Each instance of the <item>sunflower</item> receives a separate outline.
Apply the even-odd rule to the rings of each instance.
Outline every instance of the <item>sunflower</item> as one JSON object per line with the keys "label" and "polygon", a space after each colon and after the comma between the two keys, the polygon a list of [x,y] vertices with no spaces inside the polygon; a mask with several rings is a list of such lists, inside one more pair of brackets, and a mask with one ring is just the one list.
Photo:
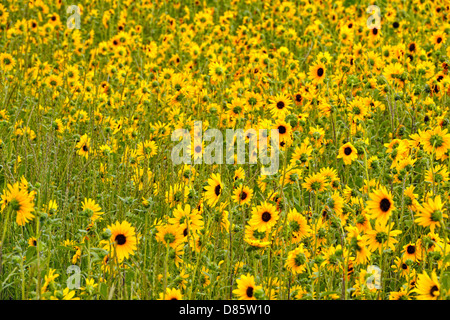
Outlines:
{"label": "sunflower", "polygon": [[394,222],[389,225],[385,224],[381,224],[380,222],[375,222],[375,229],[370,230],[366,231],[366,233],[363,237],[368,245],[370,251],[374,253],[377,249],[381,252],[389,247],[393,251],[395,251],[395,243],[399,242],[394,237],[403,232],[400,230],[393,230]]}
{"label": "sunflower", "polygon": [[277,221],[279,217],[278,211],[275,206],[267,202],[263,202],[262,204],[252,208],[252,216],[249,222],[250,225],[254,227],[259,231],[263,231],[270,230],[274,226]]}
{"label": "sunflower", "polygon": [[130,222],[124,221],[120,224],[117,220],[116,223],[107,227],[111,232],[110,242],[113,247],[113,254],[116,254],[119,262],[121,262],[124,258],[128,258],[130,254],[133,255],[135,250],[137,250],[136,243],[137,245],[137,239],[135,233],[135,228],[131,226]]}
{"label": "sunflower", "polygon": [[179,226],[175,225],[167,224],[169,225],[161,225],[157,227],[157,229],[156,240],[166,245],[169,245],[171,248],[176,249],[181,242],[183,241],[184,237],[183,232],[183,228]]}
{"label": "sunflower", "polygon": [[151,171],[149,169],[145,170],[145,168],[139,168],[141,167],[134,169],[133,178],[132,177],[133,183],[133,184],[138,186],[138,190],[142,190],[144,187],[144,185],[148,185],[149,181],[151,181],[152,175],[153,175]]}
{"label": "sunflower", "polygon": [[65,128],[65,127],[61,119],[55,119],[52,124],[52,126],[55,130],[55,131],[59,133],[63,133]]}
{"label": "sunflower", "polygon": [[286,174],[283,178],[283,176],[280,177],[280,184],[282,184],[284,179],[285,183],[291,184],[295,184],[300,181],[303,172],[302,169],[296,168],[294,168],[290,166],[288,166],[286,170]]}
{"label": "sunflower", "polygon": [[278,130],[279,136],[280,141],[286,141],[290,139],[291,138],[292,130],[291,125],[284,121],[278,120],[273,128],[274,129]]}
{"label": "sunflower", "polygon": [[369,32],[369,39],[373,42],[380,38],[382,33],[381,34],[381,30],[377,28],[372,28]]}
{"label": "sunflower", "polygon": [[344,205],[344,199],[340,196],[338,192],[335,191],[328,199],[327,202],[327,207],[331,210],[338,216],[342,219],[343,217],[344,209],[343,211]]}
{"label": "sunflower", "polygon": [[366,245],[366,241],[364,237],[359,234],[360,230],[356,227],[349,226],[349,227],[345,228],[349,231],[348,238],[353,249],[355,250],[356,256],[355,260],[354,260],[357,265],[366,264],[369,260],[371,254]]}
{"label": "sunflower", "polygon": [[407,49],[410,54],[413,54],[417,52],[418,51],[418,47],[416,43],[414,42],[412,42],[407,45]]}
{"label": "sunflower", "polygon": [[232,100],[231,104],[228,105],[228,110],[227,114],[231,117],[237,119],[243,118],[246,110],[245,105],[246,107],[246,103],[244,99],[236,97]]}
{"label": "sunflower", "polygon": [[440,238],[437,234],[433,232],[430,232],[422,238],[417,240],[417,244],[419,244],[420,242],[421,247],[426,249],[428,253],[429,252],[436,251],[436,249],[438,250],[444,246],[443,243],[443,239]]}
{"label": "sunflower", "polygon": [[100,218],[104,213],[105,212],[101,212],[101,207],[97,204],[96,204],[94,200],[85,198],[83,203],[82,204],[83,211],[87,212],[90,217],[91,221],[93,222]]}
{"label": "sunflower", "polygon": [[394,82],[400,85],[402,85],[402,83],[400,79],[401,75],[404,73],[404,69],[402,65],[400,63],[394,62],[396,63],[392,63],[385,67],[383,71],[383,75],[385,76],[388,81]]}
{"label": "sunflower", "polygon": [[49,18],[48,22],[54,26],[56,26],[60,24],[61,24],[60,18],[58,14],[56,13],[51,13],[53,14],[49,14],[48,17]]}
{"label": "sunflower", "polygon": [[211,82],[215,84],[222,82],[225,79],[226,75],[226,66],[221,63],[217,61],[213,61],[209,66],[209,74],[211,78]]}
{"label": "sunflower", "polygon": [[310,192],[314,191],[315,192],[320,192],[324,191],[327,186],[326,180],[323,174],[319,173],[315,173],[305,178],[305,182],[302,184],[303,188]]}
{"label": "sunflower", "polygon": [[[315,225],[311,225],[312,233],[311,233],[314,238],[315,243],[319,246],[323,244],[327,241],[328,225],[324,223],[324,219],[321,215],[320,218],[316,220],[316,224]],[[312,214],[309,210],[307,213],[303,212],[304,215],[310,216]]]}
{"label": "sunflower", "polygon": [[369,219],[366,214],[366,211],[364,210],[359,214],[357,215],[355,219],[356,227],[361,231],[366,231],[371,229],[369,228],[371,228]]}
{"label": "sunflower", "polygon": [[147,140],[143,142],[138,143],[137,150],[138,160],[140,160],[146,158],[150,158],[157,154],[158,146],[157,146],[155,141],[151,140]]}
{"label": "sunflower", "polygon": [[353,145],[349,142],[345,143],[347,144],[342,145],[340,149],[339,148],[339,153],[337,158],[342,158],[345,164],[348,165],[352,163],[352,161],[356,160],[358,155],[357,151]]}
{"label": "sunflower", "polygon": [[241,275],[239,279],[235,280],[238,285],[237,289],[233,290],[233,295],[234,293],[237,297],[238,295],[239,300],[256,300],[255,293],[260,290],[262,290],[262,286],[256,286],[255,282],[254,277],[249,274],[245,275]]}
{"label": "sunflower", "polygon": [[337,245],[336,247],[332,246],[331,246],[324,250],[323,255],[324,260],[321,265],[321,266],[325,266],[328,270],[332,271],[339,272],[339,270],[342,270],[344,261],[348,261],[348,258],[349,254],[347,249],[342,249],[342,245]]}
{"label": "sunflower", "polygon": [[219,216],[220,220],[220,226],[221,230],[223,230],[227,232],[229,232],[230,226],[230,222],[228,218],[229,216],[229,212],[226,210],[225,209],[228,205],[228,203],[222,203],[219,209],[219,212],[222,214]]}
{"label": "sunflower", "polygon": [[10,54],[6,53],[1,53],[0,56],[0,69],[4,70],[6,72],[10,71],[14,68],[15,64],[15,60]]}
{"label": "sunflower", "polygon": [[443,44],[446,40],[446,36],[444,32],[437,31],[432,34],[432,43],[434,44],[434,48],[437,49],[439,49]]}
{"label": "sunflower", "polygon": [[361,99],[355,99],[351,101],[350,102],[347,108],[350,113],[350,117],[355,121],[357,120],[362,121],[364,121],[364,119],[367,114],[367,108],[364,103],[365,102]]}
{"label": "sunflower", "polygon": [[[192,154],[194,161],[195,164],[200,163],[201,163],[205,147],[205,145],[204,141],[195,141],[197,139],[194,139],[194,141],[191,147],[193,151],[193,154]],[[191,151],[191,149],[188,150]]]}
{"label": "sunflower", "polygon": [[[193,236],[188,238],[189,242],[189,246],[192,251],[199,253],[202,251],[205,246],[205,244],[199,234],[194,234]],[[181,244],[180,246],[182,246]]]}
{"label": "sunflower", "polygon": [[307,167],[312,157],[311,155],[313,151],[313,149],[309,144],[308,142],[303,142],[300,146],[300,147],[296,146],[294,150],[294,152],[290,161],[291,166],[298,166]]}
{"label": "sunflower", "polygon": [[241,185],[233,191],[233,195],[232,198],[234,202],[240,205],[244,205],[249,203],[251,200],[253,196],[253,190],[246,186]]}
{"label": "sunflower", "polygon": [[28,242],[29,246],[33,246],[36,247],[37,245],[37,239],[34,237],[32,237],[28,239]]}
{"label": "sunflower", "polygon": [[76,147],[78,150],[77,154],[81,156],[84,156],[87,160],[90,150],[90,143],[91,139],[86,135],[88,134],[84,134],[80,139],[76,145]]}
{"label": "sunflower", "polygon": [[295,275],[298,274],[303,273],[306,269],[306,264],[308,263],[309,253],[307,249],[306,251],[302,243],[297,248],[289,252],[285,265],[285,267]]}
{"label": "sunflower", "polygon": [[168,288],[166,288],[165,294],[164,292],[159,294],[159,299],[157,300],[183,300],[182,297],[181,291],[177,289],[173,288],[174,289]]}
{"label": "sunflower", "polygon": [[187,198],[188,197],[190,192],[190,188],[186,185],[180,184],[182,183],[177,183],[177,184],[169,186],[169,190],[165,192],[165,201],[171,206],[169,207],[174,207],[178,205],[179,204],[184,203]]}
{"label": "sunflower", "polygon": [[55,279],[60,276],[60,275],[56,273],[56,269],[54,269],[50,268],[47,275],[44,276],[44,283],[41,288],[41,294],[45,293],[50,283],[54,282]]}
{"label": "sunflower", "polygon": [[414,193],[414,191],[415,187],[412,185],[406,188],[405,189],[404,194],[405,198],[404,196],[405,205],[411,210],[415,212],[419,206],[419,204],[417,200],[418,195]]}
{"label": "sunflower", "polygon": [[239,168],[235,170],[234,174],[233,181],[244,180],[245,178],[245,170],[241,167],[239,167]]}
{"label": "sunflower", "polygon": [[316,127],[311,126],[308,134],[309,134],[311,141],[312,144],[317,147],[320,147],[324,141],[325,133],[324,129],[317,125]]}
{"label": "sunflower", "polygon": [[80,287],[81,292],[82,291],[81,295],[87,295],[91,292],[94,292],[99,289],[98,288],[99,283],[95,283],[96,280],[92,278],[87,278],[86,281],[86,283],[84,287]]}
{"label": "sunflower", "polygon": [[303,96],[303,92],[299,91],[294,94],[293,95],[293,99],[294,103],[298,106],[302,104],[304,98]]}
{"label": "sunflower", "polygon": [[[106,254],[102,260],[101,266],[101,270],[104,272],[110,272],[111,268],[109,262],[110,264],[110,255],[108,254]],[[108,250],[109,246],[110,245],[106,245],[105,248],[105,250]]]}
{"label": "sunflower", "polygon": [[411,291],[417,293],[416,300],[437,300],[440,295],[440,285],[435,271],[433,270],[430,277],[424,269],[423,274],[418,275],[418,278],[416,282],[416,288]]}
{"label": "sunflower", "polygon": [[422,250],[419,245],[418,247],[416,244],[412,244],[411,242],[403,246],[403,258],[405,261],[409,259],[413,261],[423,260],[422,259]]}
{"label": "sunflower", "polygon": [[415,219],[415,222],[424,227],[430,227],[430,231],[433,232],[435,228],[441,226],[441,222],[443,218],[448,218],[448,214],[444,212],[444,204],[441,200],[440,194],[433,199],[429,198],[427,203],[424,203],[420,208],[420,212],[417,219]]}
{"label": "sunflower", "polygon": [[204,266],[203,266],[200,273],[199,278],[199,282],[204,288],[208,286],[211,282],[210,277],[210,271]]}
{"label": "sunflower", "polygon": [[45,82],[49,88],[55,89],[57,87],[61,87],[63,83],[62,79],[60,76],[56,75],[49,75],[45,81]]}
{"label": "sunflower", "polygon": [[292,239],[295,244],[305,238],[310,236],[312,231],[304,215],[301,214],[294,208],[289,211],[287,218],[287,222],[292,235]]}
{"label": "sunflower", "polygon": [[261,95],[255,92],[247,91],[244,94],[247,110],[253,111],[251,110],[257,110],[263,105],[263,101]]}
{"label": "sunflower", "polygon": [[77,291],[73,290],[71,292],[69,288],[65,288],[63,291],[59,290],[55,290],[53,294],[50,298],[50,300],[80,300],[80,298],[79,297],[75,297],[76,292]]}
{"label": "sunflower", "polygon": [[368,209],[370,213],[371,218],[375,218],[382,223],[386,223],[389,218],[391,214],[395,210],[395,206],[393,200],[392,194],[386,190],[386,188],[382,186],[382,187],[369,195],[371,199],[368,203]]}
{"label": "sunflower", "polygon": [[326,182],[332,186],[335,190],[339,188],[339,183],[340,179],[337,172],[335,168],[329,167],[324,167],[320,169],[320,174],[322,174],[325,178]]}
{"label": "sunflower", "polygon": [[270,103],[269,107],[272,115],[276,118],[282,118],[290,111],[292,103],[292,101],[289,96],[284,94],[285,93],[280,93],[271,99],[270,98]]}
{"label": "sunflower", "polygon": [[208,181],[208,185],[204,188],[205,192],[204,196],[208,205],[213,208],[217,203],[223,190],[223,183],[222,183],[220,174],[212,174],[212,176]]}
{"label": "sunflower", "polygon": [[439,126],[435,126],[434,128],[420,133],[420,142],[422,143],[424,151],[430,154],[435,153],[436,160],[440,160],[445,157],[445,153],[449,150],[450,146],[450,134],[448,133],[448,129],[443,129]]}
{"label": "sunflower", "polygon": [[33,198],[27,190],[19,187],[19,181],[13,184],[15,185],[8,184],[6,189],[3,190],[3,194],[1,195],[1,199],[0,203],[2,212],[8,204],[9,206],[16,215],[16,221],[19,226],[23,226],[35,217],[31,212],[35,211],[34,210]]}
{"label": "sunflower", "polygon": [[398,257],[396,257],[394,261],[394,263],[391,267],[394,271],[398,272],[400,275],[404,277],[408,275],[409,274],[411,269],[410,268],[402,258]]}
{"label": "sunflower", "polygon": [[78,81],[80,77],[79,75],[79,71],[78,67],[74,66],[70,66],[66,69],[65,76],[68,81],[72,81],[74,82]]}
{"label": "sunflower", "polygon": [[245,232],[244,241],[247,242],[250,246],[259,248],[263,248],[271,244],[269,237],[270,236],[268,231],[260,231],[256,228],[254,226],[248,225],[247,225],[245,229]]}
{"label": "sunflower", "polygon": [[410,295],[410,291],[406,290],[406,288],[402,287],[401,286],[400,291],[393,291],[389,293],[389,300],[411,300]]}
{"label": "sunflower", "polygon": [[325,79],[326,71],[325,65],[321,62],[319,62],[321,61],[317,62],[311,66],[310,65],[308,76],[309,74],[309,77],[315,85],[316,84],[323,83],[324,79]]}
{"label": "sunflower", "polygon": [[0,23],[5,24],[9,16],[9,14],[8,10],[4,5],[0,3]]}
{"label": "sunflower", "polygon": [[169,223],[174,225],[183,230],[183,236],[188,236],[189,232],[194,233],[194,234],[203,229],[204,224],[202,214],[197,214],[195,210],[191,212],[191,208],[189,204],[185,205],[184,210],[181,204],[179,204],[173,213],[174,217],[169,219]]}

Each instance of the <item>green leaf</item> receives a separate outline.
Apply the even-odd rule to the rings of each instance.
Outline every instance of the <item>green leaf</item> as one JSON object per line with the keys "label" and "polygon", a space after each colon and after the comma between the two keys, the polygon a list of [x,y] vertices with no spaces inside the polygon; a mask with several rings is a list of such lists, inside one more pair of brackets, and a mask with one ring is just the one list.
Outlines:
{"label": "green leaf", "polygon": [[33,258],[37,257],[37,252],[36,247],[32,246],[31,246],[27,249],[26,253],[25,258],[26,256],[26,262],[30,262],[34,259]]}
{"label": "green leaf", "polygon": [[450,261],[450,254],[449,254],[445,256],[443,260],[443,264],[444,264]]}

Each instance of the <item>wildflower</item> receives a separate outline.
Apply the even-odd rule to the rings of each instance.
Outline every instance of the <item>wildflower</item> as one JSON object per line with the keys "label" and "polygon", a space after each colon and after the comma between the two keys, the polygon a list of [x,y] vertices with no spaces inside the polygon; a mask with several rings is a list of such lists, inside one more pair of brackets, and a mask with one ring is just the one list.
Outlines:
{"label": "wildflower", "polygon": [[256,286],[255,282],[254,277],[249,274],[245,275],[241,275],[239,279],[235,280],[238,285],[237,289],[233,290],[233,294],[237,295],[240,301],[241,300],[256,300],[255,294],[257,291],[262,289],[262,287],[260,286]]}

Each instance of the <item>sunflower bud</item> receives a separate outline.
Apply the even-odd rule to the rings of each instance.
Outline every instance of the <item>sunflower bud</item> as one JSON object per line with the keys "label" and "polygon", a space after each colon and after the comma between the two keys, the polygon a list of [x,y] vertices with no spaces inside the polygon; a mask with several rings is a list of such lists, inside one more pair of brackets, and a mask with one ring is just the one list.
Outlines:
{"label": "sunflower bud", "polygon": [[263,289],[259,289],[255,291],[254,296],[257,300],[265,300],[266,296],[265,298],[265,293]]}
{"label": "sunflower bud", "polygon": [[101,235],[102,239],[105,240],[109,239],[111,236],[111,231],[108,229],[107,229],[103,231]]}

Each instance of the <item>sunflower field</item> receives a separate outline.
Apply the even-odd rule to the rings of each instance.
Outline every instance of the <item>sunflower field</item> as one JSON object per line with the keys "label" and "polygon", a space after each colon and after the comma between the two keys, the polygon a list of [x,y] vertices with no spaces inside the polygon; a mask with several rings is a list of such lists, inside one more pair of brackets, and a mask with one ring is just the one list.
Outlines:
{"label": "sunflower field", "polygon": [[[400,0],[371,2],[318,0],[172,0],[8,0],[0,2],[0,299],[5,300],[369,300],[440,300],[450,298],[450,155],[450,76],[447,69],[450,63],[450,2],[443,0]],[[194,138],[194,121],[202,122],[202,129],[278,130],[279,169],[272,175],[261,175],[262,163],[248,161],[257,154],[246,153],[247,163],[173,163],[171,154],[178,141],[172,137],[175,130],[184,129]],[[193,142],[188,153],[189,159],[201,159],[210,141]],[[249,135],[244,140],[250,151]]]}

